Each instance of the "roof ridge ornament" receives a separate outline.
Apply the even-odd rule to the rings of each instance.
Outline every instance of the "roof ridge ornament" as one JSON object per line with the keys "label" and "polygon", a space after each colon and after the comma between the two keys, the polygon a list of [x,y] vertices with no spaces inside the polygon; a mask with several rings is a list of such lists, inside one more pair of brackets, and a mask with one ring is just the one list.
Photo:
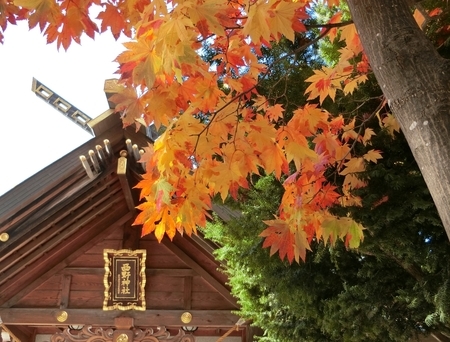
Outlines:
{"label": "roof ridge ornament", "polygon": [[88,123],[92,118],[64,99],[56,93],[44,85],[44,84],[33,77],[32,82],[32,91],[40,98],[56,109],[70,120],[86,131],[90,134],[94,136],[94,133]]}

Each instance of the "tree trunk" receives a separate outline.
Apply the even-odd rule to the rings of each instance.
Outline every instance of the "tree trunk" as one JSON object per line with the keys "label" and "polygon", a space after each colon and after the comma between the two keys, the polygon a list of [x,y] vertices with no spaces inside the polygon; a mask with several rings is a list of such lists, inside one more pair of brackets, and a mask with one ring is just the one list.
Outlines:
{"label": "tree trunk", "polygon": [[377,80],[393,113],[399,122],[432,196],[448,236],[450,239],[450,61],[440,57],[431,43],[415,22],[407,0],[348,0],[349,7],[363,45]]}

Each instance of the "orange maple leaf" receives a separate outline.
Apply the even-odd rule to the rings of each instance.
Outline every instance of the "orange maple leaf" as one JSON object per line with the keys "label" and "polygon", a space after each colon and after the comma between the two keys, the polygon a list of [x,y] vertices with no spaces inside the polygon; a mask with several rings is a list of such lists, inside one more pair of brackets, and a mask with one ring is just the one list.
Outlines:
{"label": "orange maple leaf", "polygon": [[277,122],[279,118],[280,119],[283,118],[283,114],[284,110],[283,106],[280,104],[276,104],[276,105],[268,107],[266,110],[266,113],[267,117],[270,121],[274,121]]}
{"label": "orange maple leaf", "polygon": [[270,247],[270,254],[271,256],[277,252],[282,260],[286,257],[291,264],[294,259],[294,249],[295,239],[294,235],[291,231],[289,225],[285,221],[279,219],[264,221],[265,224],[270,225],[260,235],[261,237],[265,237],[263,248]]}
{"label": "orange maple leaf", "polygon": [[109,27],[115,39],[117,40],[123,31],[127,36],[131,36],[131,32],[128,28],[126,23],[126,19],[123,13],[115,6],[109,3],[104,3],[103,6],[105,7],[104,11],[100,12],[97,17],[97,19],[101,20],[101,32],[105,32]]}
{"label": "orange maple leaf", "polygon": [[28,9],[31,13],[28,19],[29,27],[34,28],[38,24],[41,31],[43,31],[47,25],[54,25],[60,22],[62,15],[60,6],[53,0],[14,0],[14,5],[22,7]]}
{"label": "orange maple leaf", "polygon": [[294,27],[294,19],[298,20],[298,14],[302,12],[296,12],[305,5],[300,1],[294,2],[281,0],[277,2],[276,6],[272,9],[271,13],[273,13],[267,18],[267,22],[271,32],[277,40],[283,35],[288,39],[293,42],[295,40]]}
{"label": "orange maple leaf", "polygon": [[199,30],[203,37],[207,38],[210,33],[218,34],[219,35],[224,34],[224,28],[220,22],[218,14],[227,10],[226,2],[222,0],[223,1],[197,2],[193,3],[188,9],[187,12],[193,23]]}
{"label": "orange maple leaf", "polygon": [[116,103],[116,107],[115,108],[116,112],[121,112],[121,116],[123,121],[124,127],[135,123],[135,120],[140,118],[144,112],[144,103],[141,97],[138,97],[135,89],[131,88],[125,88],[120,92],[113,95],[110,99],[110,101]]}
{"label": "orange maple leaf", "polygon": [[311,83],[306,90],[305,93],[310,93],[308,100],[314,99],[318,96],[321,104],[328,95],[334,101],[337,89],[341,89],[341,83],[342,77],[335,68],[322,67],[322,70],[314,70],[314,75],[309,77],[305,81]]}
{"label": "orange maple leaf", "polygon": [[280,257],[282,260],[286,257],[290,264],[294,259],[299,262],[306,259],[306,250],[311,250],[310,248],[305,230],[294,227],[283,220],[279,218],[274,220],[262,221],[269,226],[260,235],[261,237],[265,237],[263,248],[270,247],[270,256],[278,252]]}

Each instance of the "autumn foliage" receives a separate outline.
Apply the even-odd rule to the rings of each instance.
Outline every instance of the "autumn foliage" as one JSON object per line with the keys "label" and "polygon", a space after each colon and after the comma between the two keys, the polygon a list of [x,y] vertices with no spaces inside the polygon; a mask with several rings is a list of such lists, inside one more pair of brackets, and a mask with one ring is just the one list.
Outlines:
{"label": "autumn foliage", "polygon": [[[307,79],[310,103],[294,111],[290,120],[284,120],[285,108],[259,94],[257,88],[259,81],[271,73],[271,66],[260,62],[261,49],[283,39],[294,41],[297,35],[313,28],[307,24],[313,11],[313,1],[303,0],[220,0],[214,1],[192,0],[121,0],[104,2],[100,0],[0,0],[0,27],[4,30],[7,24],[26,18],[31,29],[37,25],[50,42],[66,49],[84,33],[93,38],[96,32],[110,30],[116,39],[122,34],[131,37],[124,52],[118,57],[120,80],[114,99],[125,125],[163,125],[168,128],[153,144],[145,147],[144,162],[147,170],[138,186],[144,200],[135,223],[143,226],[143,235],[154,232],[160,241],[166,233],[171,239],[177,232],[191,234],[208,219],[213,198],[236,197],[240,188],[248,188],[251,174],[272,173],[283,182],[285,191],[279,210],[261,234],[265,239],[264,246],[290,261],[303,259],[312,239],[323,239],[333,244],[340,237],[350,247],[357,247],[362,237],[363,227],[349,217],[337,218],[328,211],[332,205],[358,205],[361,199],[352,195],[352,190],[364,186],[358,175],[368,163],[376,163],[382,156],[380,151],[370,149],[361,155],[355,152],[357,143],[368,147],[374,132],[361,121],[339,115],[332,115],[319,106],[329,96],[333,101],[337,93],[351,94],[358,85],[366,81],[370,67],[364,54],[354,25],[350,22],[343,22],[339,10],[328,22],[319,27],[315,38],[301,48],[305,49],[323,37],[341,42],[340,59],[336,65],[321,68]],[[393,132],[399,128],[392,116],[386,113],[384,103],[380,102],[377,112],[370,114],[378,116],[380,124]],[[206,44],[216,52],[214,66],[201,58],[202,44]],[[325,173],[328,169],[343,178],[343,185],[331,184]],[[330,8],[339,4],[339,0],[327,0]],[[94,20],[92,12],[99,13]]]}

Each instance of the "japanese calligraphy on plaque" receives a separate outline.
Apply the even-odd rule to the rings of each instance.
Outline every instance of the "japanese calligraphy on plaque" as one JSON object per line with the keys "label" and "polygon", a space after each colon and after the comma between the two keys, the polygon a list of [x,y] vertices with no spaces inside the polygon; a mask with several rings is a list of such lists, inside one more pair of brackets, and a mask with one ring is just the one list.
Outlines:
{"label": "japanese calligraphy on plaque", "polygon": [[146,250],[119,250],[105,249],[104,252],[105,269],[104,282],[105,289],[104,296],[103,310],[139,310],[143,311],[146,309],[145,294],[145,285],[146,281],[145,270]]}

